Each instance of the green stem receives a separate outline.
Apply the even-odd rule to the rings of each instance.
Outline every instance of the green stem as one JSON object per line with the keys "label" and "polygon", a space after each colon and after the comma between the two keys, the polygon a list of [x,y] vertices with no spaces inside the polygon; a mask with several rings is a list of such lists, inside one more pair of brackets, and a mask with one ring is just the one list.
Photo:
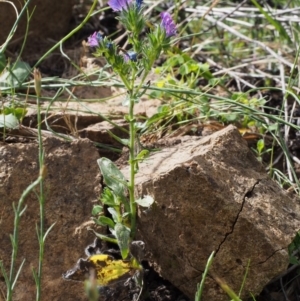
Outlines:
{"label": "green stem", "polygon": [[210,267],[212,265],[215,252],[213,251],[210,256],[205,267],[205,269],[202,275],[202,279],[200,283],[200,284],[197,285],[197,290],[195,296],[195,301],[200,301],[202,296],[205,281]]}
{"label": "green stem", "polygon": [[13,284],[16,281],[14,273],[15,264],[17,256],[18,250],[19,223],[21,216],[24,212],[26,209],[26,207],[23,208],[23,205],[26,198],[29,193],[39,184],[41,180],[41,176],[39,176],[35,181],[24,190],[19,200],[17,208],[13,206],[15,214],[14,223],[14,230],[12,238],[12,252],[9,279],[7,285],[7,296],[6,300],[8,301],[12,301],[13,289],[14,289]]}
{"label": "green stem", "polygon": [[119,74],[124,84],[128,91],[129,95],[129,146],[128,144],[129,150],[129,155],[130,175],[128,187],[129,193],[130,212],[131,230],[130,235],[133,240],[136,232],[136,206],[134,193],[135,181],[135,140],[136,132],[135,125],[134,106],[135,102],[134,98],[134,94],[135,72],[133,72],[130,83],[127,78],[121,74]]}
{"label": "green stem", "polygon": [[40,176],[42,179],[40,182],[39,202],[40,212],[40,224],[38,237],[39,243],[39,260],[38,271],[36,280],[37,282],[36,284],[37,286],[36,301],[41,301],[41,292],[42,270],[42,266],[44,255],[44,217],[45,213],[44,206],[45,202],[44,191],[44,183],[43,179],[44,173],[44,157],[43,142],[41,128],[41,124],[42,120],[41,119],[40,96],[38,94],[37,99],[37,111],[38,129],[38,133],[39,155],[39,160]]}
{"label": "green stem", "polygon": [[130,177],[128,189],[129,189],[130,208],[131,214],[131,238],[134,239],[136,230],[136,206],[134,193],[135,179],[135,128],[134,107],[134,100],[131,94],[130,96],[129,113],[129,130],[130,134],[129,145],[129,155],[130,173]]}

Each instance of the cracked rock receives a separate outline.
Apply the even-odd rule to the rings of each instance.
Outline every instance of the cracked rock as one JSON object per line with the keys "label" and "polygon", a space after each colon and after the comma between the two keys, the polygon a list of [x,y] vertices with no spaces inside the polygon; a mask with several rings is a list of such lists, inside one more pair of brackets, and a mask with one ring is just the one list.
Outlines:
{"label": "cracked rock", "polygon": [[[45,198],[45,231],[55,222],[54,226],[47,236],[45,243],[45,249],[43,265],[42,294],[42,300],[47,301],[86,301],[83,291],[83,284],[76,282],[67,282],[62,279],[62,274],[80,258],[85,247],[94,239],[94,235],[87,231],[81,231],[81,235],[75,235],[76,228],[85,222],[90,215],[93,205],[101,191],[99,169],[95,163],[99,156],[97,150],[88,139],[83,139],[70,143],[47,137],[44,141],[45,155],[45,162],[47,173],[44,184]],[[36,142],[25,144],[18,143],[12,144],[0,144],[0,197],[1,203],[0,218],[1,222],[0,233],[0,258],[3,262],[5,269],[9,272],[12,248],[10,236],[13,232],[14,215],[13,203],[16,207],[21,194],[37,177],[39,172],[38,161],[38,146]],[[24,259],[24,264],[15,287],[13,301],[26,300],[35,300],[36,290],[32,269],[37,270],[39,249],[36,228],[39,223],[39,205],[36,193],[31,191],[24,202],[25,211],[21,217],[19,227],[19,247],[17,257],[17,269]],[[4,279],[0,273],[0,286],[1,296],[5,296],[6,290]]]}
{"label": "cracked rock", "polygon": [[[229,299],[215,281],[215,277],[221,278],[237,293],[239,292],[247,266],[250,260],[249,273],[241,296],[244,300],[252,294],[257,295],[269,281],[287,268],[289,261],[287,248],[300,227],[299,205],[292,199],[272,180],[268,176],[235,127],[230,126],[204,138],[188,138],[180,144],[153,154],[141,164],[136,180],[136,194],[140,196],[150,195],[156,200],[150,211],[139,210],[138,228],[139,236],[146,244],[149,259],[154,263],[160,274],[193,300],[197,285],[200,281],[208,258],[213,251],[217,252],[207,280],[202,300],[224,301]],[[129,171],[124,169],[125,174]]]}

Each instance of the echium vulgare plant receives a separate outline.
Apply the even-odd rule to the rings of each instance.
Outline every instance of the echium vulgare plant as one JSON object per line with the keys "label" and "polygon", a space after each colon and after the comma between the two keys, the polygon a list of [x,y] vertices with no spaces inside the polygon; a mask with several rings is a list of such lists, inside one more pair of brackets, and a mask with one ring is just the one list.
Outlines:
{"label": "echium vulgare plant", "polygon": [[135,152],[135,146],[136,134],[140,125],[136,121],[134,114],[134,106],[139,100],[146,90],[144,83],[153,65],[163,51],[167,50],[170,46],[170,41],[172,37],[176,35],[176,26],[168,12],[163,12],[160,14],[161,22],[155,26],[145,35],[144,30],[146,21],[143,12],[144,6],[142,0],[109,0],[108,3],[112,10],[119,13],[118,20],[122,23],[126,30],[128,35],[128,42],[131,49],[127,51],[123,50],[107,37],[103,37],[100,33],[96,32],[88,38],[88,45],[96,50],[94,56],[104,56],[114,71],[119,77],[127,90],[127,95],[122,104],[129,107],[128,112],[125,118],[129,124],[129,139],[122,139],[114,137],[124,145],[129,148],[129,159],[130,173],[128,182],[116,166],[108,158],[101,158],[98,161],[106,186],[101,196],[101,202],[108,206],[108,212],[112,215],[112,219],[102,215],[102,206],[98,205],[94,207],[93,214],[98,217],[94,219],[97,224],[108,226],[115,239],[98,234],[96,235],[102,239],[112,241],[119,245],[123,259],[127,258],[129,254],[129,243],[135,238],[136,226],[136,213],[137,205],[148,207],[153,203],[153,199],[149,196],[144,196],[136,200],[134,193],[135,177],[138,169],[138,162],[144,158],[145,154],[145,150],[137,154]]}

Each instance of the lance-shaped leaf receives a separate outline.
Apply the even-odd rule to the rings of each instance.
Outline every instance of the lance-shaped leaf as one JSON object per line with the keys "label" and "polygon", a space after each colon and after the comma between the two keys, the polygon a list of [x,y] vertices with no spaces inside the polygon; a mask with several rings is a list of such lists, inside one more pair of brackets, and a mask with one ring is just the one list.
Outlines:
{"label": "lance-shaped leaf", "polygon": [[128,257],[129,251],[130,233],[130,229],[120,223],[117,223],[115,226],[115,233],[118,243],[121,253],[123,259],[125,259]]}
{"label": "lance-shaped leaf", "polygon": [[126,180],[124,176],[117,167],[112,161],[106,158],[101,158],[97,160],[97,161],[104,179],[105,184],[117,195],[125,199],[125,192],[127,189],[127,184]]}
{"label": "lance-shaped leaf", "polygon": [[109,218],[105,216],[100,216],[98,220],[102,226],[108,226],[113,229],[115,226],[115,224],[112,219]]}

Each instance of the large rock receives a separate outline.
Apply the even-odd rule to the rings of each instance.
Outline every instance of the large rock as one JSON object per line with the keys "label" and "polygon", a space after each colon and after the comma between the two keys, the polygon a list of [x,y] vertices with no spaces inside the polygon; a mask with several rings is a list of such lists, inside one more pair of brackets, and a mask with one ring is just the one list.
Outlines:
{"label": "large rock", "polygon": [[[62,278],[62,274],[75,264],[78,258],[83,256],[85,247],[94,240],[94,235],[83,230],[80,236],[74,234],[76,228],[88,220],[91,213],[93,202],[97,201],[100,191],[99,169],[96,163],[98,156],[97,150],[87,138],[71,143],[66,143],[53,138],[46,138],[45,143],[45,160],[47,168],[47,176],[45,182],[45,193],[46,199],[45,216],[45,226],[47,230],[51,224],[56,223],[46,239],[43,270],[42,300],[48,301],[73,300],[82,301],[86,300],[82,283],[65,281]],[[8,272],[11,258],[11,248],[10,236],[13,232],[14,215],[13,210],[13,203],[16,205],[24,189],[38,177],[38,148],[36,143],[24,144],[0,144],[0,198],[1,202],[0,217],[1,222],[0,233],[0,257]],[[25,257],[26,260],[17,283],[13,300],[35,300],[35,286],[31,268],[37,269],[38,245],[36,230],[36,225],[39,221],[39,206],[36,194],[32,191],[25,201],[26,210],[21,218],[19,238],[18,266]],[[0,277],[0,290],[5,293],[4,279]]]}
{"label": "large rock", "polygon": [[[286,194],[275,182],[270,179],[235,127],[229,126],[223,130],[201,139],[189,139],[179,145],[155,153],[142,163],[136,179],[137,195],[152,195],[155,201],[151,210],[140,210],[138,224],[139,238],[145,241],[149,253],[149,257],[156,265],[161,274],[192,299],[211,252],[215,251],[215,259],[205,286],[203,301],[221,301],[229,299],[215,281],[216,276],[226,281],[233,290],[239,292],[249,259],[250,269],[243,292],[242,299],[251,293],[257,295],[269,281],[287,268],[289,261],[287,247],[300,227],[299,205]],[[129,170],[124,168],[125,174]]]}

